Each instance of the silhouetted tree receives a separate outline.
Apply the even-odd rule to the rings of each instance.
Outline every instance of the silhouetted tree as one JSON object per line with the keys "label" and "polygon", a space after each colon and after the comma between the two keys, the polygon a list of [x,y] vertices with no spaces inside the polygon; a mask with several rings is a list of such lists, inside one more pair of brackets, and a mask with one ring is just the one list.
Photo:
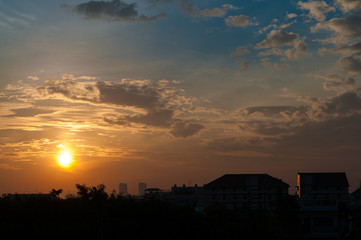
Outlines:
{"label": "silhouetted tree", "polygon": [[84,184],[80,185],[82,184],[76,184],[76,187],[78,191],[77,190],[77,195],[78,195],[80,199],[85,200],[90,200],[91,195],[90,194],[90,189]]}
{"label": "silhouetted tree", "polygon": [[78,189],[77,194],[80,198],[87,201],[88,200],[93,200],[98,202],[107,200],[109,197],[107,193],[105,191],[105,185],[103,184],[98,185],[97,187],[93,186],[92,187],[88,187],[84,184],[80,185],[81,184],[76,184],[76,188]]}
{"label": "silhouetted tree", "polygon": [[60,197],[60,194],[64,191],[61,189],[57,189],[59,190],[53,189],[52,189],[49,194],[50,194],[52,200],[53,199],[60,199],[59,195]]}

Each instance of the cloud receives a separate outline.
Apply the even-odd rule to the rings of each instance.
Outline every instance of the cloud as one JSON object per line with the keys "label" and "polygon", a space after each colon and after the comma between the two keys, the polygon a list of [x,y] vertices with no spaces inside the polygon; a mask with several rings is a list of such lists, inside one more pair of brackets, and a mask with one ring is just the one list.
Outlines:
{"label": "cloud", "polygon": [[330,50],[329,52],[334,53],[340,53],[340,54],[348,56],[356,54],[360,55],[361,53],[361,42],[356,42],[358,43],[352,43],[338,47],[338,48]]}
{"label": "cloud", "polygon": [[307,44],[302,41],[297,41],[292,49],[289,49],[285,50],[285,54],[288,59],[293,60],[297,60],[308,54],[308,49],[309,49]]}
{"label": "cloud", "polygon": [[286,59],[293,60],[298,60],[305,56],[309,54],[308,51],[308,45],[302,41],[297,41],[294,45],[294,46],[295,47],[284,50],[279,48],[272,48],[265,51],[259,52],[258,55],[259,56],[263,57],[264,56],[274,55],[279,56],[284,56],[288,58]]}
{"label": "cloud", "polygon": [[231,137],[227,138],[221,138],[213,139],[207,143],[207,147],[215,151],[230,153],[230,152],[247,151],[254,151],[261,152],[261,151],[263,147],[262,143],[263,142],[258,139],[252,138],[254,139],[246,139],[238,137]]}
{"label": "cloud", "polygon": [[361,74],[361,61],[360,57],[354,56],[347,56],[349,57],[344,57],[338,60],[337,63],[337,64],[341,69],[342,70],[348,73],[355,74]]}
{"label": "cloud", "polygon": [[24,108],[12,109],[10,110],[14,113],[10,115],[6,115],[2,117],[33,117],[38,115],[41,114],[53,113],[54,111],[52,110],[42,109],[31,107],[27,107],[29,108]]}
{"label": "cloud", "polygon": [[277,27],[280,29],[286,29],[290,27],[291,26],[293,26],[291,25],[297,22],[295,19],[294,21],[280,25],[280,26]]}
{"label": "cloud", "polygon": [[268,48],[285,46],[288,45],[293,45],[299,39],[299,35],[292,32],[287,32],[283,30],[272,30],[271,32],[267,34],[267,39],[257,44],[255,48],[258,49]]}
{"label": "cloud", "polygon": [[160,6],[177,2],[180,4],[181,11],[191,16],[197,16],[199,15],[199,11],[197,7],[193,2],[192,0],[141,0],[144,2],[148,5],[149,8],[156,8],[159,6]]}
{"label": "cloud", "polygon": [[354,156],[361,154],[361,149],[359,143],[361,139],[361,96],[355,92],[345,92],[327,100],[314,99],[310,99],[311,105],[295,107],[288,106],[270,107],[254,107],[241,110],[240,120],[237,124],[241,132],[238,136],[233,134],[233,137],[217,138],[208,141],[207,146],[213,150],[227,154],[234,152],[244,152],[249,155],[252,152],[265,156],[269,159],[271,156],[289,158],[289,156],[296,156],[300,158],[322,158],[328,160],[335,157]]}
{"label": "cloud", "polygon": [[205,9],[199,12],[201,13],[198,13],[202,16],[209,17],[224,17],[226,14],[228,10],[238,9],[238,8],[230,4],[226,4],[222,5],[222,8],[217,8]]}
{"label": "cloud", "polygon": [[118,125],[132,127],[152,127],[169,129],[169,132],[175,136],[189,137],[191,133],[196,133],[203,128],[203,125],[178,117],[177,114],[182,112],[190,103],[185,97],[180,95],[182,91],[174,87],[168,86],[168,81],[160,81],[155,83],[145,80],[124,79],[120,82],[106,82],[102,81],[90,82],[77,82],[66,80],[48,81],[46,86],[36,88],[44,97],[59,96],[59,98],[64,98],[69,101],[79,101],[97,105],[100,104],[118,109],[124,109],[126,112],[103,117],[104,122],[111,125]]}
{"label": "cloud", "polygon": [[285,29],[289,28],[293,24],[297,22],[297,20],[294,20],[294,21],[287,23],[279,25],[279,26],[275,24],[271,24],[262,28],[263,29],[258,30],[258,33],[261,34],[267,31],[271,28],[276,29]]}
{"label": "cloud", "polygon": [[354,10],[358,10],[361,9],[361,1],[359,0],[336,0],[337,5],[339,6],[346,12]]}
{"label": "cloud", "polygon": [[240,64],[240,71],[239,69],[240,73],[242,73],[248,71],[248,70],[250,63],[251,62],[242,62],[244,63]]}
{"label": "cloud", "polygon": [[178,2],[179,2],[181,6],[181,10],[186,13],[190,15],[191,16],[197,16],[199,11],[197,7],[196,7],[191,0],[178,0]]}
{"label": "cloud", "polygon": [[170,131],[171,134],[176,137],[181,137],[186,138],[193,135],[197,133],[202,129],[204,128],[204,126],[200,124],[187,122],[183,121],[174,121],[176,122],[172,125],[172,129]]}
{"label": "cloud", "polygon": [[231,53],[231,56],[237,56],[244,55],[250,53],[250,51],[248,50],[246,46],[239,46],[235,51]]}
{"label": "cloud", "polygon": [[162,110],[155,111],[151,111],[146,114],[140,114],[128,116],[125,116],[119,119],[126,120],[129,124],[129,122],[134,123],[138,123],[143,124],[148,126],[165,127],[170,127],[174,119],[173,120],[174,111],[169,109],[160,109]]}
{"label": "cloud", "polygon": [[324,21],[326,17],[325,18],[325,14],[331,11],[335,11],[335,8],[333,7],[328,6],[328,5],[326,2],[322,1],[313,1],[309,0],[308,2],[303,2],[299,1],[298,4],[299,8],[304,10],[308,10],[309,12],[308,17],[311,18],[312,18],[318,21]]}
{"label": "cloud", "polygon": [[[257,44],[256,43],[255,49],[263,49],[270,48],[257,54],[262,57],[271,55],[284,56],[288,58],[286,59],[293,60],[297,60],[308,54],[308,45],[304,41],[300,39],[298,34],[291,32],[287,32],[281,29],[273,30],[267,34],[267,37],[268,38]],[[280,48],[286,46],[293,46],[293,48],[285,49]],[[263,63],[267,64],[266,62]]]}
{"label": "cloud", "polygon": [[274,139],[272,147],[268,150],[276,154],[281,153],[287,155],[293,155],[309,157],[320,157],[324,158],[326,156],[327,162],[334,158],[339,159],[346,159],[350,156],[358,156],[361,154],[359,142],[361,141],[361,125],[359,124],[361,120],[361,114],[356,113],[349,116],[341,117],[320,122],[309,122],[301,126],[294,128],[292,135],[288,135],[278,139]]}
{"label": "cloud", "polygon": [[161,13],[155,16],[150,17],[139,14],[136,8],[137,7],[136,3],[126,3],[119,0],[113,0],[111,1],[90,1],[86,3],[79,4],[72,8],[73,11],[85,17],[85,19],[90,20],[98,19],[110,21],[128,21],[132,22],[133,21],[148,22],[158,20],[156,19],[167,17],[167,14]]}
{"label": "cloud", "polygon": [[316,32],[320,30],[329,30],[334,32],[334,36],[330,38],[320,41],[326,42],[330,42],[339,45],[344,45],[348,41],[357,40],[355,39],[361,40],[361,14],[350,14],[343,18],[334,18],[328,21],[319,23],[312,27],[310,31]]}
{"label": "cloud", "polygon": [[357,113],[361,113],[361,96],[357,93],[353,91],[348,91],[340,94],[328,100],[312,99],[310,100],[311,106],[307,113],[309,120],[316,121],[323,121],[337,118],[342,117],[346,117]]}
{"label": "cloud", "polygon": [[83,83],[71,81],[59,80],[47,80],[45,86],[41,86],[36,88],[39,94],[44,98],[51,96],[57,96],[64,97],[67,99],[74,101],[97,102],[98,97],[98,93],[94,87],[94,83]]}
{"label": "cloud", "polygon": [[39,80],[39,77],[35,76],[27,76],[27,78],[32,80],[35,81]]}
{"label": "cloud", "polygon": [[319,78],[321,78],[325,80],[325,81],[323,84],[324,89],[328,91],[332,90],[339,91],[345,91],[353,88],[356,82],[356,81],[354,78],[350,77],[343,77],[339,75],[335,74],[331,74],[329,75],[323,76],[319,76]]}
{"label": "cloud", "polygon": [[252,23],[247,15],[239,15],[235,16],[230,16],[225,19],[225,21],[226,25],[236,27],[245,27],[249,25],[257,25],[257,23]]}
{"label": "cloud", "polygon": [[298,15],[294,13],[287,13],[287,19],[289,19],[296,18]]}
{"label": "cloud", "polygon": [[120,83],[106,82],[97,82],[95,87],[99,92],[99,96],[98,101],[101,103],[113,104],[123,106],[130,106],[142,108],[147,109],[153,109],[157,107],[161,107],[163,105],[160,94],[159,89],[157,89],[156,85],[153,85],[148,82],[135,82],[126,80]]}
{"label": "cloud", "polygon": [[76,77],[72,74],[63,74],[62,76],[62,80],[74,80],[72,81],[79,80],[95,80],[98,78],[91,76],[84,76]]}

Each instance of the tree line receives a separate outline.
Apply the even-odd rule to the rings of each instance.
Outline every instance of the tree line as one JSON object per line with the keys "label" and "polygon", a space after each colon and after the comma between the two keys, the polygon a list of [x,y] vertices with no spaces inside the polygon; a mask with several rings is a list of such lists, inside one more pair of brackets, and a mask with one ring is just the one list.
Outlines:
{"label": "tree line", "polygon": [[246,207],[230,211],[219,205],[212,205],[200,212],[195,210],[193,206],[177,206],[167,201],[154,198],[135,198],[130,196],[126,197],[114,193],[108,194],[104,185],[93,186],[89,187],[83,184],[76,184],[77,193],[61,199],[62,189],[52,189],[47,196],[43,196],[23,198],[10,198],[4,194],[0,199],[0,234],[6,239],[127,239],[194,239],[265,239],[270,240],[277,239],[303,239],[302,225],[295,211],[295,200],[293,196],[275,202],[272,211],[252,210]]}

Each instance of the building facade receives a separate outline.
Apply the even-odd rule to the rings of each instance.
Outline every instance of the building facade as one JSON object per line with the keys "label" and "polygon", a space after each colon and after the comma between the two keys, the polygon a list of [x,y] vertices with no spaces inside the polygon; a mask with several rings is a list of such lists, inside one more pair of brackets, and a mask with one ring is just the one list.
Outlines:
{"label": "building facade", "polygon": [[209,183],[204,185],[204,197],[205,205],[220,204],[229,209],[234,209],[242,207],[248,207],[252,209],[269,209],[271,206],[271,202],[288,196],[288,191],[289,185],[281,180],[273,177],[267,174],[227,174]]}
{"label": "building facade", "polygon": [[299,200],[299,216],[301,217],[307,237],[311,239],[316,238],[340,239],[345,232],[347,232],[347,216],[343,213],[343,209],[346,209],[350,202],[348,188],[350,187],[345,173],[341,172],[326,173],[298,173],[297,184],[297,193]]}
{"label": "building facade", "polygon": [[119,186],[119,194],[125,196],[123,195],[128,195],[127,186],[127,184],[125,183],[120,183]]}
{"label": "building facade", "polygon": [[145,193],[146,188],[147,190],[147,184],[142,182],[141,181],[138,185],[138,194],[140,195],[144,195]]}
{"label": "building facade", "polygon": [[171,189],[170,193],[167,197],[168,200],[177,205],[182,206],[193,206],[196,210],[200,210],[204,208],[204,188],[199,186],[196,184],[193,186],[186,186],[185,184],[181,186],[174,185]]}

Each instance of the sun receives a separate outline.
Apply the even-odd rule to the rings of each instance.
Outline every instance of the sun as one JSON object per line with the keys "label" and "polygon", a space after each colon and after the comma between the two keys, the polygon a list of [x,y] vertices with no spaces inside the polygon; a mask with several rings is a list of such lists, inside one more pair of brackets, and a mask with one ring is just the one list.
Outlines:
{"label": "sun", "polygon": [[70,152],[66,151],[63,151],[59,153],[57,162],[59,166],[64,168],[68,168],[72,165],[73,161],[72,154]]}

